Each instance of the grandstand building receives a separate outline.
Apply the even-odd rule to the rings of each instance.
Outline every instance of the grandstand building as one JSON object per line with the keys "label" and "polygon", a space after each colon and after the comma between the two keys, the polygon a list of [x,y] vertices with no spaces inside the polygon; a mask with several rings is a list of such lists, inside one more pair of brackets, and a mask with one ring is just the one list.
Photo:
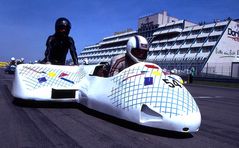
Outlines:
{"label": "grandstand building", "polygon": [[214,74],[235,77],[239,77],[239,22],[236,20],[228,19],[220,21],[216,19],[214,22],[208,23],[203,22],[198,24],[193,23],[185,20],[181,20],[174,17],[169,16],[165,10],[164,12],[150,15],[139,18],[138,23],[138,30],[136,31],[129,29],[125,31],[116,33],[112,36],[106,37],[97,44],[85,47],[79,56],[79,60],[81,63],[84,58],[88,58],[90,64],[96,64],[104,61],[109,62],[112,57],[118,54],[126,53],[125,49],[127,41],[133,35],[139,34],[147,38],[150,44],[149,52],[147,60],[148,62],[152,62],[157,64],[163,68],[170,70],[175,69],[179,72],[184,72],[193,68],[196,70],[196,74]]}
{"label": "grandstand building", "polygon": [[101,62],[110,62],[111,58],[116,55],[126,53],[125,49],[126,47],[127,42],[130,37],[136,35],[137,33],[137,31],[133,31],[132,29],[127,29],[127,30],[120,32],[115,32],[113,36],[106,37],[100,42],[94,45],[89,46],[85,47],[78,57],[80,63],[83,63],[84,58],[87,58],[89,62],[89,64],[97,64]]}

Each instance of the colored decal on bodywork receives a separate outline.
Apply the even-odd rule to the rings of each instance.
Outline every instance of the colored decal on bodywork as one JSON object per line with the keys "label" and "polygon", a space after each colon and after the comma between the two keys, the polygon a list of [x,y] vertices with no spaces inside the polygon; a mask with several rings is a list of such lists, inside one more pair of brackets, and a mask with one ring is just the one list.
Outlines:
{"label": "colored decal on bodywork", "polygon": [[49,72],[48,75],[50,77],[55,77],[56,75],[56,73],[54,72]]}
{"label": "colored decal on bodywork", "polygon": [[59,78],[61,79],[73,84],[74,84],[74,81],[72,81],[68,79],[64,78]]}
{"label": "colored decal on bodywork", "polygon": [[144,83],[145,87],[147,85],[153,85],[153,77],[145,77],[144,79]]}
{"label": "colored decal on bodywork", "polygon": [[122,80],[124,81],[130,78],[142,75],[148,72],[149,71],[141,71],[141,73],[140,74],[136,74],[128,77]]}
{"label": "colored decal on bodywork", "polygon": [[159,71],[153,71],[152,74],[156,76],[160,76],[161,74],[161,72]]}
{"label": "colored decal on bodywork", "polygon": [[68,74],[63,72],[63,73],[60,74],[59,77],[60,78],[70,75]]}
{"label": "colored decal on bodywork", "polygon": [[48,80],[44,77],[40,77],[42,78],[38,78],[38,82],[41,83],[46,82]]}
{"label": "colored decal on bodywork", "polygon": [[154,65],[145,64],[147,65],[145,65],[147,68],[158,69],[160,68]]}
{"label": "colored decal on bodywork", "polygon": [[38,71],[32,68],[28,67],[23,67],[27,69],[28,69],[37,73],[42,73],[46,74],[46,72],[42,71]]}

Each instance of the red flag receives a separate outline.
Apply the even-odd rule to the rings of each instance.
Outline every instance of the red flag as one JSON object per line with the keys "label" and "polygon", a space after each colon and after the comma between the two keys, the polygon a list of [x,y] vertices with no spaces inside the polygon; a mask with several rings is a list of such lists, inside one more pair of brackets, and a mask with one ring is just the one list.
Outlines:
{"label": "red flag", "polygon": [[145,66],[148,68],[159,69],[157,66],[153,65],[146,64]]}
{"label": "red flag", "polygon": [[63,72],[64,73],[61,73],[59,77],[61,78],[69,75],[70,74],[67,74]]}

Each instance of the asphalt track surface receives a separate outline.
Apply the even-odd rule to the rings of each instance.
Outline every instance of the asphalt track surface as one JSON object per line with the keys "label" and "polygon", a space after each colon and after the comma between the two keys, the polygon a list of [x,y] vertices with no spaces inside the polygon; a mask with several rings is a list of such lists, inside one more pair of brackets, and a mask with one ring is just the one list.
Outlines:
{"label": "asphalt track surface", "polygon": [[44,147],[64,147],[68,148],[73,147],[100,148],[105,147],[111,147],[116,148],[121,147],[154,148],[152,147],[163,148],[224,148],[239,147],[239,89],[232,89],[215,87],[211,87],[195,85],[186,85],[188,89],[195,98],[201,112],[202,118],[201,126],[199,132],[191,134],[183,134],[162,130],[144,127],[108,116],[74,103],[49,103],[23,102],[15,101],[11,94],[13,75],[5,74],[0,68],[0,147],[5,148],[15,148],[20,147],[25,148]]}

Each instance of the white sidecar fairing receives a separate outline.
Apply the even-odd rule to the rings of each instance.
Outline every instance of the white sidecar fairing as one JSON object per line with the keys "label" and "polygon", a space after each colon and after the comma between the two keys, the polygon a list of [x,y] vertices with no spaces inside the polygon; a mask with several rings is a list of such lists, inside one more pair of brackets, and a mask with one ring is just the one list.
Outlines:
{"label": "white sidecar fairing", "polygon": [[106,78],[94,76],[87,76],[80,85],[79,90],[79,99],[80,103],[92,109],[123,119],[142,125],[158,128],[181,132],[194,132],[198,131],[201,123],[201,115],[198,107],[194,99],[185,87],[180,82],[182,79],[173,75],[166,75],[163,73],[161,68],[154,64],[148,63],[138,63],[124,70],[118,74],[112,77]]}
{"label": "white sidecar fairing", "polygon": [[[17,66],[13,83],[12,94],[14,97],[26,100],[49,101],[77,102],[78,97],[79,82],[86,76],[86,73],[80,72],[79,66],[60,66],[56,65],[38,64],[22,64]],[[93,65],[92,69],[95,67]]]}
{"label": "white sidecar fairing", "polygon": [[138,63],[126,69],[114,76],[106,78],[104,77],[94,76],[96,66],[85,65],[77,66],[58,66],[54,65],[28,64],[24,64],[17,66],[12,92],[13,96],[24,99],[47,101],[76,101],[92,109],[129,121],[142,125],[163,129],[181,132],[194,132],[198,131],[201,123],[201,117],[199,109],[194,99],[184,86],[180,82],[180,80],[172,75],[168,75],[163,73],[161,68],[154,64],[148,63]]}

